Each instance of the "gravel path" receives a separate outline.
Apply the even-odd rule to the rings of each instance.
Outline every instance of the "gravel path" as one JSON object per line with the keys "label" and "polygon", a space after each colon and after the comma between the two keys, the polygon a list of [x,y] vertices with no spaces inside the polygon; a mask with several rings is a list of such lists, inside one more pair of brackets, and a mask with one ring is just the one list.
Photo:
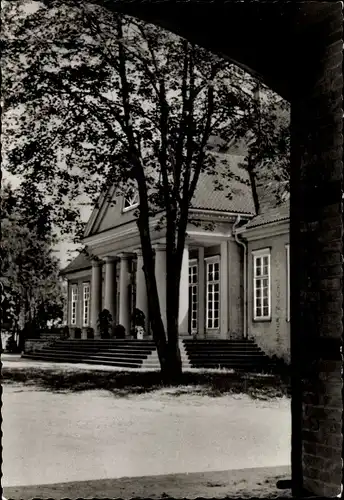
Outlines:
{"label": "gravel path", "polygon": [[83,393],[65,394],[29,389],[22,386],[3,385],[3,486],[31,485],[78,481],[120,478],[126,476],[146,476],[176,473],[189,473],[261,467],[288,466],[290,462],[290,401],[285,398],[272,401],[257,401],[243,395],[214,398],[188,394],[176,396],[167,389],[153,393],[118,398],[105,391],[88,391]]}

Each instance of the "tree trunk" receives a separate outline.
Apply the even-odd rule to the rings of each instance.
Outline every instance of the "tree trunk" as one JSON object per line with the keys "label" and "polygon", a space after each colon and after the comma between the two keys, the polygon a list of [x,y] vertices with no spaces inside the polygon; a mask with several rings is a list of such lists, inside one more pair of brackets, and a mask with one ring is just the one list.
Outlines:
{"label": "tree trunk", "polygon": [[161,317],[161,312],[155,274],[155,266],[149,232],[148,217],[140,214],[140,216],[137,223],[140,234],[141,246],[144,266],[143,264],[147,291],[149,319],[154,341],[156,346],[162,374],[166,371],[167,361],[167,346],[165,329]]}
{"label": "tree trunk", "polygon": [[166,306],[167,328],[167,335],[168,339],[167,350],[167,372],[168,382],[172,384],[178,383],[180,381],[182,373],[182,364],[179,346],[179,292],[181,268],[181,262],[179,262],[175,252],[169,252],[167,255],[167,302]]}

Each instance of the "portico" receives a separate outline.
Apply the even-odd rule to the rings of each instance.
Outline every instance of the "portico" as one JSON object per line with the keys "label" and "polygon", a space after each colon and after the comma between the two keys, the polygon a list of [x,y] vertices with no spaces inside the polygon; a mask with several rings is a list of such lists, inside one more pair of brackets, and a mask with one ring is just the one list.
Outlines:
{"label": "portico", "polygon": [[[228,227],[219,231],[189,231],[183,254],[180,282],[179,332],[181,337],[190,336],[201,338],[228,338],[241,332],[241,314],[231,317],[231,302],[240,303],[240,279],[235,287],[231,276],[240,275],[240,253],[240,249],[231,235]],[[132,335],[134,308],[141,310],[145,316],[146,337],[150,335],[149,324],[148,300],[142,252],[140,246],[105,255],[100,254],[91,260],[91,269],[82,281],[83,285],[88,284],[90,291],[90,317],[85,316],[85,302],[82,293],[75,292],[72,298],[75,303],[71,309],[78,312],[73,317],[84,317],[85,321],[80,325],[76,319],[73,325],[84,328],[92,327],[95,337],[99,337],[98,326],[99,313],[106,308],[113,318],[113,325],[122,324],[128,338]],[[153,243],[157,287],[163,323],[167,327],[166,308],[166,244],[160,237],[159,241]],[[229,296],[229,286],[231,286],[231,295],[236,294],[235,298]]]}

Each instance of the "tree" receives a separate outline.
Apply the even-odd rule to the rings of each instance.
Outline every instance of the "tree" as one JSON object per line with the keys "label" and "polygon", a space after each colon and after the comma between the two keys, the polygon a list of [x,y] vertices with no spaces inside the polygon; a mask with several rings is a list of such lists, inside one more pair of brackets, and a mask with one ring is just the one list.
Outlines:
{"label": "tree", "polygon": [[63,309],[63,297],[59,272],[59,260],[52,254],[52,249],[55,239],[51,226],[49,214],[50,210],[48,206],[43,203],[38,193],[32,193],[28,199],[28,186],[24,185],[14,191],[10,184],[6,183],[1,188],[1,225],[2,229],[1,248],[1,255],[2,271],[1,282],[3,294],[2,307],[2,314],[4,322],[10,322],[13,330],[34,329],[46,328],[49,321],[62,319]]}
{"label": "tree", "polygon": [[[219,157],[209,145],[210,136],[222,137],[226,144],[239,136],[250,138],[250,166],[267,151],[270,159],[279,157],[275,120],[282,106],[273,97],[260,113],[260,124],[272,133],[265,146],[261,133],[259,147],[255,127],[258,112],[251,94],[258,82],[251,77],[220,57],[159,28],[108,10],[97,3],[82,1],[47,0],[29,11],[18,3],[6,5],[4,37],[4,84],[6,136],[8,152],[6,162],[11,172],[22,175],[31,185],[44,187],[55,208],[55,219],[65,226],[75,221],[75,207],[72,202],[84,191],[92,199],[114,186],[117,194],[138,193],[139,203],[136,214],[142,248],[151,327],[164,377],[177,376],[182,371],[178,342],[179,287],[183,252],[190,206],[201,174],[214,175],[214,188],[226,190],[230,198],[233,174],[230,170],[220,181],[215,178]],[[154,258],[149,223],[153,218],[163,230],[166,237],[167,305],[159,303],[154,266]],[[161,318],[161,307],[166,307],[167,317],[166,330]],[[254,183],[254,168],[248,168]]]}

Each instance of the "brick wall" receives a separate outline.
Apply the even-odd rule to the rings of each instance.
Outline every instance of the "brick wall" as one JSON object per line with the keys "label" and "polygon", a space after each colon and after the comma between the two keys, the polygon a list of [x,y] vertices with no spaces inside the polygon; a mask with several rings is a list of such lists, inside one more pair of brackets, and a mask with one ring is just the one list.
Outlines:
{"label": "brick wall", "polygon": [[[295,34],[293,66],[292,124],[291,229],[291,284],[292,292],[291,315],[291,346],[293,370],[292,433],[292,470],[295,496],[303,488],[316,495],[335,496],[340,492],[342,469],[342,389],[340,348],[343,330],[343,270],[342,266],[343,234],[342,203],[343,161],[342,59],[343,35],[341,3],[323,4],[315,22],[307,27],[307,31]],[[305,10],[313,7],[307,4],[300,6],[300,16],[305,16]]]}

